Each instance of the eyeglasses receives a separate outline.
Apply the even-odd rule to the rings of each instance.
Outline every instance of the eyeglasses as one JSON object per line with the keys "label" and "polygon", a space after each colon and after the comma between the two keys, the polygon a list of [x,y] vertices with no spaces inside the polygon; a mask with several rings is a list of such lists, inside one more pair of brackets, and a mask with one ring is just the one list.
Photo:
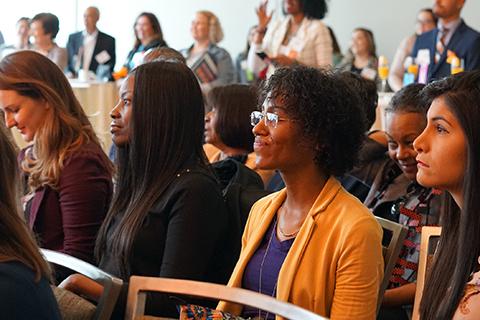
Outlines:
{"label": "eyeglasses", "polygon": [[250,115],[251,120],[251,124],[252,126],[256,126],[263,119],[265,119],[265,125],[270,127],[272,128],[276,128],[279,121],[282,121],[289,120],[284,118],[280,118],[277,114],[269,112],[252,111],[251,116]]}

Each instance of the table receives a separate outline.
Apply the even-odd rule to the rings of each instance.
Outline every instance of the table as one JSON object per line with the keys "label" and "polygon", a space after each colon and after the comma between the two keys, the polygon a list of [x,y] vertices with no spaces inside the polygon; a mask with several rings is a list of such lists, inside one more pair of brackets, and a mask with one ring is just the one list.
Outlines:
{"label": "table", "polygon": [[[104,151],[108,154],[110,148],[112,143],[110,131],[110,112],[116,104],[118,100],[118,87],[116,83],[112,82],[80,82],[76,80],[69,80],[75,95],[79,101],[90,121],[98,137]],[[28,145],[22,138],[20,134],[16,128],[13,127],[11,131],[15,141],[20,148],[24,148]]]}
{"label": "table", "polygon": [[74,93],[82,106],[92,125],[102,145],[102,147],[107,154],[112,143],[110,131],[110,124],[111,120],[110,116],[110,112],[117,103],[118,99],[118,85],[114,82],[81,82],[73,80],[70,80]]}

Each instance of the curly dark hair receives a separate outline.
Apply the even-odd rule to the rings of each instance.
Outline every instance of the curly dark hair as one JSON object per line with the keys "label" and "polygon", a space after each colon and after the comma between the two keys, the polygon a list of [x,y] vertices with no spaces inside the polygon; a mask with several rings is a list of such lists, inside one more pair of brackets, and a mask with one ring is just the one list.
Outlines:
{"label": "curly dark hair", "polygon": [[302,66],[296,66],[289,68],[280,68],[271,76],[262,91],[262,97],[274,100],[279,99],[283,101],[287,114],[298,122],[304,134],[303,140],[309,142],[316,151],[314,160],[317,165],[328,174],[339,176],[350,170],[356,162],[359,150],[364,139],[365,125],[364,113],[359,106],[360,102],[359,97],[339,76],[329,71]]}
{"label": "curly dark hair", "polygon": [[365,114],[366,122],[366,129],[369,130],[375,122],[376,116],[376,110],[378,102],[378,97],[377,88],[375,82],[364,78],[358,74],[354,73],[350,71],[337,71],[339,76],[352,90],[358,94],[361,102],[361,107]]}

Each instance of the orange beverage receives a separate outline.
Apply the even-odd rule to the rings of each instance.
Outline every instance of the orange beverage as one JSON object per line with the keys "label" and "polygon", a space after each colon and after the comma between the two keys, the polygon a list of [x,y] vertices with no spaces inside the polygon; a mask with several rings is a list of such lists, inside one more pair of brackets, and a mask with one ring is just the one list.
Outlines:
{"label": "orange beverage", "polygon": [[407,71],[407,72],[415,75],[415,79],[417,77],[419,69],[419,66],[416,64],[412,64],[408,66]]}
{"label": "orange beverage", "polygon": [[462,60],[455,56],[451,60],[451,73],[452,75],[463,72],[464,70],[463,64],[463,60]]}
{"label": "orange beverage", "polygon": [[389,72],[389,68],[388,65],[384,65],[386,66],[379,66],[378,69],[378,75],[381,80],[386,80],[388,77]]}

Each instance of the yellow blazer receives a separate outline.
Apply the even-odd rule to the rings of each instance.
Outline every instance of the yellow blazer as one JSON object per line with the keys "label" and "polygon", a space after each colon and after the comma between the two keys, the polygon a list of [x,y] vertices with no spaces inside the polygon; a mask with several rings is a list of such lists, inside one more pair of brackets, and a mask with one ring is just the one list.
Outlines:
{"label": "yellow blazer", "polygon": [[[344,190],[335,178],[330,177],[314,203],[292,245],[279,272],[276,298],[299,306],[331,319],[375,319],[379,287],[383,277],[382,236],[382,229],[370,211],[359,201]],[[234,287],[241,287],[244,269],[261,242],[278,209],[284,201],[288,191],[284,189],[259,200],[253,206],[243,234],[241,253],[228,285]],[[222,302],[217,308],[239,315],[243,307],[232,303]]]}
{"label": "yellow blazer", "polygon": [[[264,170],[256,168],[256,154],[253,152],[249,153],[246,161],[245,166],[255,171],[261,178],[265,186],[266,186],[274,174],[274,170]],[[211,144],[203,144],[203,148],[209,162],[212,163],[216,162],[220,160],[221,150],[217,148]]]}

